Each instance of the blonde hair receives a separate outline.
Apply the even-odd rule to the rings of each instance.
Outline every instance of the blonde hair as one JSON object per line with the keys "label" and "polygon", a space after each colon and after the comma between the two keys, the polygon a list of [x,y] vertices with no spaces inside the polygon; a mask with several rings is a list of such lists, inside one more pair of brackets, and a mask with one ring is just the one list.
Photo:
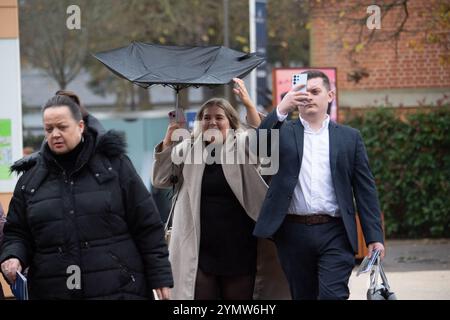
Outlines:
{"label": "blonde hair", "polygon": [[240,126],[239,114],[237,112],[228,101],[222,98],[212,98],[205,102],[201,107],[197,114],[196,119],[198,121],[202,121],[203,115],[207,108],[215,106],[221,108],[224,112],[230,124],[231,129],[237,130]]}
{"label": "blonde hair", "polygon": [[239,115],[237,112],[227,100],[222,98],[211,98],[202,105],[197,113],[194,125],[193,134],[192,134],[194,138],[197,138],[202,132],[201,122],[206,109],[212,107],[216,106],[224,110],[225,115],[229,121],[231,129],[236,130],[240,128],[241,124],[239,119]]}

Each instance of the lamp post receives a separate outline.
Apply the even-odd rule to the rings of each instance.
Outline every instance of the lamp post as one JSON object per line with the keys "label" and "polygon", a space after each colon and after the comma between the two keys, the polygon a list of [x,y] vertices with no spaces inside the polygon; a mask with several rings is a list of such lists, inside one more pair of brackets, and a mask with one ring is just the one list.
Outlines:
{"label": "lamp post", "polygon": [[[223,30],[224,40],[223,42],[225,47],[230,47],[229,42],[229,0],[223,0]],[[230,92],[229,87],[227,84],[224,89],[224,95],[225,99],[229,101],[230,99]]]}
{"label": "lamp post", "polygon": [[[267,16],[267,0],[249,0],[249,8],[250,44],[250,51],[258,54],[262,56],[266,56],[267,36],[266,24]],[[267,67],[264,63],[251,72],[250,77],[250,88],[249,92],[252,99],[256,104],[258,109],[262,110],[265,103],[265,95],[267,84]]]}

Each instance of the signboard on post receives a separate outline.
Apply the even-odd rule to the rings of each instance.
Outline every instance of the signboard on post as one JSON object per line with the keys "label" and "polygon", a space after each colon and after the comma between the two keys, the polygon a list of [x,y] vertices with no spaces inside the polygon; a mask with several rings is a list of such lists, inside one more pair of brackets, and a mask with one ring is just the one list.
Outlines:
{"label": "signboard on post", "polygon": [[5,209],[17,181],[17,176],[14,174],[10,175],[9,168],[12,163],[22,157],[22,122],[21,91],[19,37],[17,0],[10,1],[0,1],[0,32],[0,94],[2,100],[0,110],[0,201]]}
{"label": "signboard on post", "polygon": [[[309,70],[317,70],[321,71],[327,75],[330,81],[331,90],[335,90],[337,86],[336,82],[337,76],[336,68],[312,68],[303,67],[299,68],[277,68],[273,69],[272,73],[273,83],[273,106],[277,106],[286,93],[291,89],[292,83],[292,76],[301,72]],[[331,120],[337,122],[338,116],[337,91],[336,93],[336,97],[332,103],[329,112]]]}
{"label": "signboard on post", "polygon": [[[16,160],[22,157],[22,119],[21,96],[20,58],[18,6],[17,0],[0,0],[0,95],[2,100],[0,106],[0,202],[5,212],[8,212],[8,208],[18,176],[9,174],[9,166]],[[0,281],[6,297],[12,297],[9,285],[8,286],[1,276]]]}
{"label": "signboard on post", "polygon": [[9,168],[12,163],[12,148],[11,119],[0,119],[0,180],[10,180]]}

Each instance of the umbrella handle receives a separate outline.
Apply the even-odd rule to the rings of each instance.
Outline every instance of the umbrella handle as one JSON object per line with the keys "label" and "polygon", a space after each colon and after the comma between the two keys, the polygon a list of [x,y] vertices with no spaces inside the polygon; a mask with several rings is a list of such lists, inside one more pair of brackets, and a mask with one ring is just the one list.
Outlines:
{"label": "umbrella handle", "polygon": [[176,91],[176,104],[175,106],[176,112],[178,115],[179,103],[179,89],[174,90]]}
{"label": "umbrella handle", "polygon": [[176,94],[176,103],[175,108],[178,115],[179,103],[179,93],[182,89],[181,86],[176,86],[174,87]]}

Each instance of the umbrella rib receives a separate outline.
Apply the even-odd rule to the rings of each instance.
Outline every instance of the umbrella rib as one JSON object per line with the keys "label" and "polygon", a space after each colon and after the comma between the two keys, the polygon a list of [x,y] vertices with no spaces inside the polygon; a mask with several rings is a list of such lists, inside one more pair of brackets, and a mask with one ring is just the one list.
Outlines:
{"label": "umbrella rib", "polygon": [[[156,68],[151,71],[148,72],[144,74],[139,76],[139,77],[132,79],[132,81],[138,81],[139,83],[139,79],[140,79],[158,70],[163,69],[168,66],[163,66]],[[177,80],[173,81],[170,81],[174,84],[177,84],[186,85],[185,83],[181,82],[177,82]],[[196,78],[190,78],[190,80],[198,79],[198,77]],[[211,75],[213,77],[218,80],[220,80],[220,79],[216,77]],[[158,82],[157,82],[154,84],[162,84]],[[188,79],[184,79],[181,81],[185,81]],[[191,84],[187,84],[187,86],[191,86]],[[205,72],[204,72],[203,75],[207,73]]]}
{"label": "umbrella rib", "polygon": [[219,49],[213,59],[213,61],[208,67],[205,71],[204,74],[206,74],[214,63],[216,62],[217,57],[221,51],[222,50],[222,46],[220,46]]}
{"label": "umbrella rib", "polygon": [[136,81],[146,75],[147,75],[152,72],[147,66],[145,62],[142,58],[142,57],[139,53],[139,46],[134,41],[132,45],[132,50],[136,50],[136,51],[138,58],[143,66],[145,67],[146,71],[147,72],[134,79],[131,80]]}

